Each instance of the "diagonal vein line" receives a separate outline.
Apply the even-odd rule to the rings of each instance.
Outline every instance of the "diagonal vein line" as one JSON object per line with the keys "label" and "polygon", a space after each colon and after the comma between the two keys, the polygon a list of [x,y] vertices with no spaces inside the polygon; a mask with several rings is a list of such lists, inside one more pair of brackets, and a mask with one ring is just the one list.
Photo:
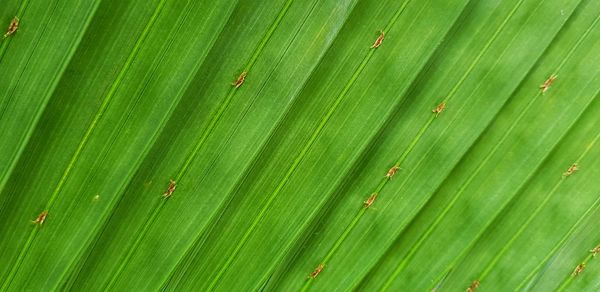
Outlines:
{"label": "diagonal vein line", "polygon": [[[482,57],[488,50],[520,6],[525,0],[519,0],[506,17],[468,68],[461,78],[452,89],[444,100],[444,102],[450,101],[459,88],[478,63]],[[381,290],[388,290],[396,277],[401,273],[408,263],[410,259],[418,249],[418,248],[424,241],[437,225],[450,208],[446,208],[441,214],[413,246],[407,255],[386,281]],[[431,116],[408,147],[400,157],[396,165],[400,165],[406,158],[415,146],[428,127],[430,126],[435,118],[435,116]],[[497,148],[501,144],[511,131],[516,126],[515,122],[496,145]],[[465,188],[472,179],[471,177],[466,184],[464,184],[459,193]],[[459,196],[456,196],[449,205],[451,205],[456,201]],[[524,117],[525,109],[518,118],[519,119]],[[534,99],[528,104],[527,108],[533,104]],[[492,155],[488,155],[484,161],[488,159]],[[477,171],[482,167],[483,163],[482,163],[476,171]]]}
{"label": "diagonal vein line", "polygon": [[[460,188],[457,194],[445,208],[442,212],[413,246],[406,257],[404,258],[399,267],[404,268],[408,263],[418,248],[427,238],[433,231],[456,202],[468,185],[472,182],[476,175],[483,167],[483,166],[491,157],[501,145],[523,117],[525,113],[534,103],[541,94],[539,92],[526,106],[509,129],[479,165],[476,169]],[[558,72],[564,65],[584,38],[582,37],[570,51],[554,72]]]}
{"label": "diagonal vein line", "polygon": [[[12,38],[13,37],[7,37],[2,40],[2,44],[0,46],[0,65],[2,61],[7,48]],[[29,3],[29,0],[23,0],[20,5],[15,16],[20,17],[21,19],[24,14]]]}
{"label": "diagonal vein line", "polygon": [[[195,247],[199,247],[205,238],[211,231],[214,224],[209,223],[203,227],[197,234],[191,245],[186,248],[186,253],[169,273],[165,280],[161,286],[165,289],[174,282],[177,283],[183,275],[182,273],[176,280],[175,277],[176,273],[182,271],[186,271],[191,263],[191,260],[186,261],[186,259],[193,259],[196,255]],[[318,0],[313,2],[312,6],[307,12],[304,19],[298,27],[292,39],[288,44],[286,48],[272,70],[267,77],[265,82],[261,86],[259,91],[251,100],[243,115],[239,117],[235,128],[237,129],[237,124],[239,124],[249,109],[265,87],[268,81],[275,72],[275,68],[279,66],[284,56],[289,50],[297,37],[301,29],[305,24],[319,2]],[[264,146],[268,144],[277,128],[276,126],[275,130],[270,131],[267,139],[257,148],[261,149],[253,155],[250,163],[244,167],[242,178],[238,178],[236,185],[240,185],[246,179],[247,175],[254,168],[255,163],[264,152]],[[232,193],[239,188],[234,188],[234,191],[229,191],[226,196],[228,199],[217,207],[218,210],[209,218],[208,222],[218,222],[220,217],[231,201]],[[285,107],[284,118],[291,107],[292,106]],[[311,76],[317,66],[315,65],[307,76]],[[232,134],[226,139],[226,143],[231,139]],[[217,158],[214,158],[210,164],[214,164]],[[322,59],[322,55],[317,62],[318,65]],[[305,87],[307,78],[301,88]],[[203,176],[201,182],[207,177]]]}
{"label": "diagonal vein line", "polygon": [[[208,289],[210,291],[214,289],[220,278],[236,257],[239,252],[251,235],[256,227],[265,215],[267,210],[278,195],[319,136],[325,126],[345,97],[368,63],[371,58],[374,54],[375,50],[370,50],[365,56],[353,74],[340,93],[329,107],[328,111],[321,120],[317,127],[301,150],[284,176],[275,189],[268,197],[267,201],[254,219],[251,224],[228,257],[226,261],[211,282]],[[399,11],[394,16],[391,22],[386,26],[385,30],[389,30],[392,25],[398,18],[410,0],[408,0],[403,5]]]}
{"label": "diagonal vein line", "polygon": [[[515,291],[521,291],[528,290],[532,287],[526,288],[525,289],[525,285],[531,282],[534,277],[540,270],[556,253],[565,243],[581,224],[584,220],[588,219],[588,216],[597,210],[600,205],[600,195],[597,200],[583,213],[565,234],[547,254],[539,263],[523,280],[515,289]],[[535,277],[539,279],[539,276]]]}
{"label": "diagonal vein line", "polygon": [[[423,77],[423,75],[430,66],[430,64],[440,50],[442,42],[435,47],[435,49],[429,56],[423,66],[413,80],[409,82],[410,86],[407,87],[408,93],[405,92],[400,95],[404,96],[409,95],[414,84],[418,83]],[[358,222],[357,217],[363,216],[361,209],[354,219],[347,226],[342,235],[338,238],[329,252],[331,255],[327,256],[325,261],[320,263],[330,260],[328,259],[334,255],[335,251],[344,240],[353,228]],[[381,130],[377,134],[373,135],[361,150],[359,150],[361,157],[364,157],[375,142],[380,138]],[[319,206],[319,210],[311,214],[312,222],[310,225],[315,225],[319,220],[315,219],[323,216],[318,214],[324,214],[328,208],[327,203],[326,203]],[[390,122],[390,118],[398,109],[402,104],[403,98],[396,105],[394,110],[390,111],[389,115],[385,119],[384,126]],[[342,176],[347,178],[351,175],[350,170],[353,169],[357,169],[359,161],[355,160],[352,165],[348,169]],[[341,180],[336,185],[333,192],[340,192],[345,183],[345,180]],[[305,237],[308,237],[308,234],[313,232],[314,228],[308,227],[303,232]],[[458,23],[460,22],[461,16],[458,16],[452,25],[452,27],[457,27]],[[303,239],[305,240],[296,239],[295,241],[297,245],[303,245],[307,238]],[[446,37],[452,34],[453,28],[450,28],[446,34]],[[464,5],[463,10],[459,15],[462,15],[468,5]],[[350,289],[355,290],[356,286]],[[382,129],[384,127],[378,127]]]}
{"label": "diagonal vein line", "polygon": [[[483,231],[476,235],[474,239],[470,242],[456,258],[441,274],[444,274],[453,269],[457,261],[463,258],[470,249],[483,235],[488,228],[490,228],[492,220],[483,229]],[[524,183],[519,186],[516,192],[517,193],[521,192],[532,178],[533,176],[542,165],[541,162],[535,169],[528,174],[524,180]],[[560,141],[559,141],[550,148],[554,150]],[[580,116],[575,120],[579,120],[581,116],[585,110],[580,113]],[[568,128],[570,129],[577,123],[575,122]],[[546,160],[548,156],[546,156],[541,160]],[[592,101],[585,107],[587,108],[593,101]],[[561,140],[564,139],[564,136],[559,139]],[[550,154],[553,150],[549,151]],[[502,211],[498,212],[502,214]]]}
{"label": "diagonal vein line", "polygon": [[[29,67],[32,55],[36,52],[43,35],[45,34],[47,29],[49,25],[44,25],[39,33],[38,32],[39,37],[34,41],[32,46],[30,47],[29,54],[23,68],[20,73],[16,81],[16,84],[10,89],[6,97],[6,101],[0,107],[0,122],[5,118],[6,111],[12,101],[15,92],[27,68]],[[11,40],[15,35],[3,39],[2,44],[0,47],[0,65],[8,45]],[[50,22],[53,17],[59,1],[54,1],[53,7],[49,10],[50,12],[43,20],[46,24],[50,23]],[[29,0],[25,0],[21,5],[17,14],[19,17],[23,17]]]}
{"label": "diagonal vein line", "polygon": [[[358,223],[366,211],[366,208],[361,208],[351,221],[342,232],[342,233],[336,240],[332,246],[320,262],[320,264],[325,265],[335,254],[339,248]],[[390,22],[387,26],[385,31],[389,31],[394,24],[410,2],[410,0],[404,3],[395,14]],[[305,283],[301,291],[305,291],[308,289],[315,278],[310,276]],[[376,194],[383,188],[385,184],[388,180],[384,178],[379,184],[376,189],[375,194]]]}
{"label": "diagonal vein line", "polygon": [[[100,220],[105,223],[93,232],[93,234],[99,234],[86,245],[88,250],[87,255],[79,255],[78,258],[85,258],[80,262],[86,262],[89,255],[89,251],[92,251],[97,242],[106,229],[107,223],[110,219],[113,213],[111,212],[109,216],[105,216]],[[70,290],[73,284],[73,283],[80,273],[81,267],[76,267],[72,265],[72,267],[65,271],[61,277],[63,280],[65,276],[69,275],[69,279],[60,281],[63,290]],[[205,61],[206,55],[201,60],[195,64],[193,72],[196,72],[188,76],[183,84],[185,84],[176,94],[176,96],[180,96],[184,90],[189,87],[189,85],[192,81],[194,75]],[[180,21],[179,25],[171,35],[178,35],[178,31],[183,25],[184,21]],[[163,49],[162,53],[169,51],[171,47],[172,43],[170,43]],[[142,153],[141,157],[145,157],[150,149],[148,146]],[[117,193],[122,193],[126,188],[125,184],[118,189]],[[215,42],[213,37],[208,48],[212,48]],[[170,116],[175,105],[175,104],[168,110],[169,114],[166,116]],[[185,18],[192,9],[186,9],[187,11]],[[158,133],[150,140],[155,141],[155,140]],[[138,163],[133,168],[138,169],[139,165]],[[114,206],[119,204],[120,198],[117,203],[112,205]],[[161,124],[162,126],[166,120],[165,118]],[[144,90],[138,95],[142,96]],[[225,27],[221,26],[221,31]],[[159,59],[162,61],[164,56]],[[229,14],[228,19],[230,18],[231,14]],[[216,33],[217,36],[222,34]],[[149,81],[145,83],[151,82]]]}
{"label": "diagonal vein line", "polygon": [[[296,245],[295,249],[304,244],[308,240],[309,234],[313,232],[314,226],[322,217],[321,215],[328,209],[328,204],[326,201],[325,204],[321,204],[316,211],[312,212],[309,216],[311,222],[307,228],[304,228],[302,232],[296,236],[293,241]],[[375,134],[368,138],[369,142],[365,143],[359,150],[359,157],[364,157],[375,141],[379,139],[381,132],[381,130]],[[424,67],[419,68],[419,73],[409,82],[410,86],[406,87],[409,91],[413,84],[418,83],[425,69],[429,67],[428,65],[433,57],[434,53],[432,53],[426,59],[430,61],[425,62]],[[405,90],[400,94],[403,96],[393,109],[386,116],[383,123],[384,126],[389,123],[391,117],[401,104],[407,94]],[[361,158],[359,158],[353,162],[341,176],[342,178],[351,176],[351,170],[358,168],[356,166]],[[334,189],[333,193],[338,193],[345,183],[345,179],[341,179],[333,189]],[[289,245],[285,250],[293,254],[295,253]],[[439,44],[433,51],[439,50]],[[331,201],[332,199],[330,195],[327,201]],[[292,259],[288,259],[288,264],[291,263]],[[286,268],[279,268],[280,272]],[[290,257],[295,258],[292,254]],[[381,129],[384,127],[379,127],[377,128]],[[273,286],[277,284],[269,284]],[[270,277],[274,275],[275,274],[271,274]]]}
{"label": "diagonal vein line", "polygon": [[[563,60],[559,65],[557,68],[562,68],[569,58],[573,53],[582,41],[584,37],[581,37],[578,41],[570,50],[567,54],[565,58],[561,59]],[[470,246],[472,246],[478,238],[482,236],[483,232],[476,236],[476,239],[468,245],[468,247],[456,258],[458,259],[462,258],[465,254]],[[530,179],[533,175],[533,172],[529,174],[525,180],[526,182],[530,180]],[[449,270],[451,270],[454,264],[451,264],[445,271],[444,273]],[[592,29],[588,28],[587,32],[592,31],[590,30]],[[556,72],[560,71],[558,69],[554,71]],[[519,188],[520,190],[523,186]],[[594,22],[593,26],[596,23]]]}
{"label": "diagonal vein line", "polygon": [[[184,12],[182,17],[179,17],[174,26],[175,27],[174,32],[170,33],[166,44],[159,53],[159,58],[158,60],[151,70],[151,76],[146,81],[143,86],[136,94],[136,99],[134,104],[129,111],[123,122],[120,123],[120,127],[113,133],[111,141],[114,141],[115,137],[120,133],[126,122],[130,119],[133,109],[145,92],[149,83],[154,79],[154,73],[165,58],[165,54],[170,51],[173,44],[173,40],[183,26],[192,10],[196,1],[192,1],[192,7],[187,7],[191,2],[187,2],[183,10]],[[116,271],[112,275],[109,281],[106,289],[110,289],[115,283],[129,262],[133,254],[149,228],[151,226],[165,201],[163,200],[157,202],[157,204],[148,220],[146,220],[144,225],[139,233],[138,232],[135,241],[127,250],[126,255],[119,265]],[[108,149],[104,151],[107,153]],[[105,223],[109,221],[106,220]]]}
{"label": "diagonal vein line", "polygon": [[[22,79],[30,65],[32,57],[37,50],[42,39],[42,37],[46,32],[48,25],[45,25],[38,34],[39,36],[33,43],[28,53],[29,53],[22,70],[19,73],[15,84],[9,89],[7,95],[3,96],[4,102],[0,106],[0,123],[7,118],[6,113],[8,108],[13,101],[14,95],[22,80]],[[9,177],[17,163],[21,153],[24,149],[30,135],[33,131],[31,126],[35,124],[44,108],[44,107],[47,102],[47,98],[45,98],[42,106],[38,111],[31,123],[25,126],[29,128],[22,139],[20,144],[17,148],[17,152],[13,154],[13,158],[5,172],[0,175],[0,190],[3,189]],[[54,1],[54,5],[49,11],[48,15],[44,19],[44,23],[50,23],[58,6],[58,1]],[[0,50],[0,63],[4,53]],[[24,15],[25,9],[22,8],[24,10],[17,15]],[[8,39],[12,39],[10,37],[3,42],[8,43]],[[1,211],[5,206],[0,206]]]}
{"label": "diagonal vein line", "polygon": [[[491,271],[504,254],[517,239],[525,230],[533,220],[541,211],[550,200],[567,177],[562,176],[547,195],[545,195],[543,200],[536,208],[529,216],[509,240],[502,248],[499,252],[497,252],[490,262],[482,272],[480,277],[480,281],[484,279]],[[579,163],[589,152],[597,142],[600,138],[600,131],[590,143],[583,152],[576,160],[575,163]]]}
{"label": "diagonal vein line", "polygon": [[[36,125],[38,122],[48,103],[48,101],[52,95],[57,85],[61,79],[75,52],[82,40],[84,34],[87,30],[98,8],[101,1],[95,1],[85,18],[86,19],[80,31],[77,35],[77,37],[71,45],[61,65],[49,87],[49,92],[45,97],[41,106],[33,115],[33,119],[30,125]],[[25,146],[28,142],[34,131],[34,127],[29,127],[22,139],[23,141],[17,150],[14,154],[15,159],[10,164],[4,174],[0,174],[0,191],[4,188],[5,184],[15,167],[25,148]],[[19,15],[24,15],[25,8],[22,8]],[[0,213],[2,213],[2,209],[6,206],[0,206]],[[3,112],[0,116],[0,124],[3,116]],[[37,48],[37,42],[33,48]],[[0,53],[0,63],[2,57]],[[57,4],[54,9],[59,5]],[[52,16],[54,13],[53,9]]]}
{"label": "diagonal vein line", "polygon": [[[567,275],[559,286],[556,290],[557,291],[565,291],[575,278],[575,275],[571,274],[570,274],[568,275]],[[588,255],[581,261],[581,265],[585,266],[593,257],[595,257],[593,253],[588,253]]]}
{"label": "diagonal vein line", "polygon": [[[446,96],[442,102],[449,102],[453,98],[460,87],[468,77],[479,62],[483,56],[488,50],[504,28],[505,26],[515,13],[524,1],[525,0],[520,0],[513,8],[494,33],[490,38],[486,44],[475,58],[468,68],[458,81]],[[435,115],[432,115],[427,121],[420,129],[415,138],[411,142],[407,148],[401,155],[397,161],[395,165],[401,165],[412,151],[418,143],[423,135],[433,122],[436,119]]]}
{"label": "diagonal vein line", "polygon": [[[203,132],[201,137],[177,174],[174,181],[180,180],[184,175],[192,163],[192,162],[216,126],[221,117],[231,102],[233,97],[237,91],[237,87],[232,87],[224,101],[221,104],[219,108],[209,123],[207,129]],[[257,59],[266,45],[286,14],[294,0],[288,0],[284,5],[273,23],[265,34],[261,41],[248,62],[244,70],[245,72],[249,72],[256,62]]]}
{"label": "diagonal vein line", "polygon": [[[179,181],[185,174],[189,168],[197,154],[199,153],[207,139],[215,128],[223,114],[228,107],[237,91],[237,87],[233,87],[221,104],[209,123],[208,127],[204,130],[200,138],[174,178],[175,181]],[[156,203],[149,218],[145,223],[137,234],[133,244],[129,247],[125,256],[118,267],[117,272],[113,274],[106,288],[109,289],[113,286],[135,252],[137,248],[158,216],[167,200],[162,199]],[[284,5],[274,22],[266,33],[251,57],[246,66],[244,71],[248,72],[253,66],[272,35],[281,22],[294,0],[288,0]]]}
{"label": "diagonal vein line", "polygon": [[132,51],[129,55],[124,65],[120,71],[116,79],[111,86],[100,107],[84,135],[55,189],[46,207],[46,210],[50,208],[56,200],[69,175],[96,127],[103,115],[105,113],[117,90],[138,53],[149,32],[159,15],[167,0],[161,0],[136,43]]}
{"label": "diagonal vein line", "polygon": [[[49,210],[53,205],[62,189],[70,173],[82,152],[95,128],[97,124],[105,112],[112,98],[116,92],[120,84],[140,49],[152,26],[155,22],[166,0],[161,0],[139,38],[114,82],[111,86],[94,118],[86,131],[70,161],[63,173],[50,198],[46,205],[45,210]],[[39,228],[36,226],[31,232],[25,244],[21,250],[16,261],[11,270],[0,291],[5,291],[14,277],[34,240]]]}
{"label": "diagonal vein line", "polygon": [[[563,67],[573,54],[587,36],[592,30],[595,25],[597,24],[600,19],[600,14],[571,48],[567,54],[565,58],[563,58],[561,62],[557,67],[557,69],[553,72],[556,73]],[[463,257],[472,245],[482,236],[484,232],[479,233],[475,239],[463,250],[454,262]],[[527,182],[531,178],[533,174],[530,174],[526,180]],[[454,264],[451,264],[446,270],[451,269]],[[469,176],[469,181],[472,181],[473,175]],[[452,206],[450,206],[446,208],[444,210],[445,212]],[[492,151],[494,151],[499,147],[494,147]],[[478,167],[476,171],[478,171],[483,167]],[[526,109],[530,107],[531,103],[526,107]],[[489,152],[487,157],[486,155],[486,160],[490,155]],[[451,203],[452,204],[456,201],[453,199]],[[540,96],[539,92],[537,96]]]}

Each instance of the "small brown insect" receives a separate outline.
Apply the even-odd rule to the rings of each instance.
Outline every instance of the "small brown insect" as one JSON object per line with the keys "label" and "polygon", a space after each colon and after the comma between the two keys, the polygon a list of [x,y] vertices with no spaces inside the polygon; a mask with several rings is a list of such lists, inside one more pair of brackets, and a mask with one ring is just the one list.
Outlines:
{"label": "small brown insect", "polygon": [[371,47],[372,48],[378,48],[382,43],[384,39],[385,35],[383,31],[380,31],[380,35],[379,36]]}
{"label": "small brown insect", "polygon": [[11,21],[8,28],[6,33],[4,34],[4,38],[6,38],[11,35],[15,33],[19,27],[19,22],[20,22],[19,18],[15,16]]}
{"label": "small brown insect", "polygon": [[600,254],[600,245],[597,246],[591,250],[589,251],[591,252],[593,257],[595,257],[599,252]]}
{"label": "small brown insect", "polygon": [[391,179],[396,173],[400,168],[400,167],[396,165],[394,166],[388,170],[388,171],[385,177],[389,179]]}
{"label": "small brown insect", "polygon": [[374,194],[371,194],[369,198],[365,201],[364,202],[364,208],[366,208],[370,207],[376,198],[377,197],[377,193],[372,193]]}
{"label": "small brown insect", "polygon": [[41,226],[44,222],[46,219],[48,215],[48,211],[44,211],[40,213],[37,218],[33,221],[31,222],[33,223]]}
{"label": "small brown insect", "polygon": [[434,112],[436,117],[444,110],[446,106],[446,102],[441,102],[437,107],[432,110],[433,114]]}
{"label": "small brown insect", "polygon": [[571,175],[577,171],[579,170],[578,167],[577,163],[573,163],[575,164],[571,165],[565,173],[563,173],[563,176],[567,177]]}
{"label": "small brown insect", "polygon": [[479,286],[480,285],[480,281],[478,280],[474,280],[471,284],[466,290],[468,292],[472,292],[476,291],[476,290]]}
{"label": "small brown insect", "polygon": [[163,195],[164,198],[170,198],[174,192],[176,188],[176,182],[174,180],[170,180],[169,185],[167,190]]}
{"label": "small brown insect", "polygon": [[235,82],[232,83],[233,86],[235,86],[235,88],[239,88],[244,82],[247,75],[247,72],[245,71],[243,71]]}
{"label": "small brown insect", "polygon": [[573,272],[572,275],[574,277],[580,274],[585,268],[585,264],[583,263],[582,263],[578,265],[577,266]]}
{"label": "small brown insect", "polygon": [[325,264],[319,264],[315,269],[313,272],[311,272],[308,278],[310,278],[314,279],[321,273],[325,266],[323,265]]}
{"label": "small brown insect", "polygon": [[542,91],[542,93],[545,93],[549,88],[555,80],[557,77],[557,75],[553,74],[539,87]]}

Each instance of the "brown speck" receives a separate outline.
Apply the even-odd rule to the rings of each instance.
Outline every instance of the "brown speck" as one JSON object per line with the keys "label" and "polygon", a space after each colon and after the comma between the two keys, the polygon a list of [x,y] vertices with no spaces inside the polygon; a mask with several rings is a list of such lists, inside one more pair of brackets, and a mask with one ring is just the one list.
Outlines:
{"label": "brown speck", "polygon": [[366,208],[370,207],[373,203],[377,196],[377,193],[374,193],[369,196],[369,198],[365,201],[364,202],[364,208]]}
{"label": "brown speck", "polygon": [[322,271],[324,268],[324,264],[319,264],[315,269],[314,271],[310,273],[309,278],[315,279]]}
{"label": "brown speck", "polygon": [[235,88],[239,88],[244,82],[247,75],[247,72],[245,71],[243,71],[235,82],[232,83],[233,86],[235,86]]}
{"label": "brown speck", "polygon": [[167,190],[163,195],[164,198],[170,198],[173,194],[176,188],[176,182],[174,180],[170,180],[169,185]]}
{"label": "brown speck", "polygon": [[577,266],[573,272],[572,275],[574,277],[580,274],[585,268],[585,264],[583,263],[582,263],[578,265]]}
{"label": "brown speck", "polygon": [[577,171],[579,170],[578,167],[577,163],[575,163],[569,167],[565,173],[563,173],[563,176],[567,177],[571,175]]}
{"label": "brown speck", "polygon": [[480,284],[480,281],[478,280],[474,280],[471,284],[467,289],[466,291],[468,292],[472,292],[476,291]]}
{"label": "brown speck", "polygon": [[386,178],[391,179],[396,173],[400,168],[400,167],[396,165],[394,166],[388,170],[387,175],[386,173]]}
{"label": "brown speck", "polygon": [[382,43],[384,39],[385,35],[386,34],[382,31],[380,31],[380,35],[379,36],[371,47],[372,48],[378,48]]}
{"label": "brown speck", "polygon": [[4,38],[8,37],[8,36],[12,35],[18,30],[19,26],[19,22],[20,22],[19,18],[15,16],[11,21],[8,28],[6,33],[4,34]]}
{"label": "brown speck", "polygon": [[41,226],[45,221],[48,215],[48,211],[44,211],[40,213],[37,218],[33,221],[31,222],[33,223]]}
{"label": "brown speck", "polygon": [[442,102],[432,110],[433,114],[434,112],[436,117],[444,110],[446,106],[446,102]]}
{"label": "brown speck", "polygon": [[549,88],[555,80],[557,77],[557,75],[553,74],[539,87],[541,89],[542,93],[545,93]]}

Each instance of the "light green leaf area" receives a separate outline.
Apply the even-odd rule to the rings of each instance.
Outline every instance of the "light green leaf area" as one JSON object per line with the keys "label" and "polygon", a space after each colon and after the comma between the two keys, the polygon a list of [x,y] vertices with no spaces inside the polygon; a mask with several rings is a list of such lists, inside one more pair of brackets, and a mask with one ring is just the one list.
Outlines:
{"label": "light green leaf area", "polygon": [[600,1],[587,0],[420,0],[319,0],[227,1],[5,0],[0,11],[0,28],[7,27],[15,15],[20,19],[18,30],[0,41],[0,291],[461,291],[480,289],[484,291],[599,291],[600,260],[592,251],[600,245],[597,223],[600,219],[600,66]]}

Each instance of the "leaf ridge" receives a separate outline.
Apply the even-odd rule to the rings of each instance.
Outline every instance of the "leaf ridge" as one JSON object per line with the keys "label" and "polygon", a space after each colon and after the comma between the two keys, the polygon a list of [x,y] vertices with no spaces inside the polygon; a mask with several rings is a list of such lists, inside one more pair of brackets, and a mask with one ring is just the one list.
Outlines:
{"label": "leaf ridge", "polygon": [[[89,257],[89,255],[106,229],[111,217],[115,213],[111,211],[102,219],[103,223],[94,234],[97,234],[87,245],[87,250],[84,255],[77,256],[81,258],[80,262],[85,263]],[[82,264],[78,267],[73,266],[64,273],[63,278],[68,274],[70,279],[64,280],[61,281],[64,289],[69,290],[76,280],[80,272]],[[194,70],[185,81],[184,84],[175,96],[181,96],[190,85],[194,75],[196,75],[201,66],[206,60],[206,56],[197,62]],[[169,112],[161,122],[161,128],[173,114],[173,110],[177,104],[173,104],[168,111]],[[129,178],[126,183],[118,189],[117,193],[124,193],[131,184],[131,180]],[[147,157],[151,147],[149,146],[144,149],[143,154],[139,157]],[[120,204],[122,197],[121,195],[110,210],[114,210],[116,206]],[[155,142],[160,133],[157,131],[151,140]],[[133,167],[137,173],[141,164],[141,161]],[[164,48],[161,53],[162,54],[169,50],[171,43]],[[185,16],[183,21],[179,21],[180,25],[176,29],[177,32],[182,26],[185,21]],[[214,46],[216,38],[212,38],[210,48]],[[161,56],[155,67],[158,67],[164,56]],[[142,96],[146,87],[138,92],[140,92],[138,98]],[[147,80],[146,84],[150,84],[150,80]],[[186,9],[189,13],[192,9]],[[230,19],[231,14],[227,15]],[[176,32],[171,35],[177,35]],[[224,26],[220,28],[223,30]],[[186,13],[186,18],[188,13]],[[144,160],[145,158],[140,160]],[[156,209],[156,207],[152,209]]]}
{"label": "leaf ridge", "polygon": [[[184,272],[191,263],[191,259],[195,258],[198,252],[198,248],[202,245],[207,236],[212,232],[213,228],[220,219],[224,212],[228,207],[234,196],[233,194],[238,191],[243,182],[245,182],[249,173],[255,168],[259,159],[264,154],[266,147],[272,140],[275,134],[281,125],[280,121],[283,121],[288,115],[296,99],[295,98],[302,90],[310,79],[309,77],[304,82],[296,94],[292,97],[293,101],[284,110],[285,113],[278,119],[277,126],[271,129],[266,140],[257,148],[261,149],[252,156],[251,162],[244,167],[242,174],[235,184],[235,187],[225,196],[229,198],[219,206],[217,210],[208,221],[209,223],[200,231],[191,245],[187,249],[186,253],[175,267],[169,274],[169,276],[162,287],[166,288],[173,282],[178,282],[183,275],[182,273],[175,280],[175,275],[179,272]],[[323,59],[326,54],[324,52],[319,58],[307,76],[312,76],[313,73]],[[315,8],[319,1],[315,1],[305,19],[299,27],[296,33],[296,36],[300,29],[307,19],[311,11]],[[326,53],[333,43],[333,40],[325,51]],[[212,160],[211,165],[217,160],[218,156]],[[266,81],[261,87],[262,90],[266,85]],[[243,117],[237,120],[238,125]],[[288,47],[289,48],[293,42],[289,42]],[[249,108],[242,114],[245,115]],[[231,137],[231,134],[227,140],[228,142]],[[257,97],[261,91],[254,96]],[[249,106],[253,105],[253,100]],[[205,176],[202,177],[202,181],[205,177]],[[235,128],[237,129],[237,124]]]}
{"label": "leaf ridge", "polygon": [[[516,127],[521,119],[525,116],[526,113],[541,95],[541,92],[538,91],[536,95],[531,99],[519,114],[509,128],[491,150],[478,165],[476,169],[472,172],[459,189],[456,194],[448,204],[427,229],[419,238],[415,244],[410,249],[406,257],[404,257],[397,268],[386,283],[386,286],[391,285],[392,281],[399,275],[408,264],[421,245],[441,222],[444,217],[450,210],[483,167],[501,146]],[[556,69],[555,73],[563,66],[568,58],[572,53],[572,51],[567,54],[567,56]],[[521,0],[509,15],[511,17],[522,2]],[[506,19],[503,23],[503,26],[506,22]]]}
{"label": "leaf ridge", "polygon": [[600,197],[581,215],[571,227],[564,235],[539,263],[523,280],[515,289],[521,291],[528,291],[535,286],[530,286],[526,287],[524,286],[532,281],[534,277],[537,279],[542,276],[539,273],[542,267],[545,266],[548,261],[562,248],[563,248],[566,242],[573,233],[580,227],[582,222],[589,218],[588,216],[592,214],[597,211],[600,204]]}
{"label": "leaf ridge", "polygon": [[[0,46],[0,64],[3,59],[6,50],[9,44],[12,37],[8,38],[5,37],[2,42]],[[17,11],[16,16],[23,16],[29,3],[29,0],[23,0]]]}

